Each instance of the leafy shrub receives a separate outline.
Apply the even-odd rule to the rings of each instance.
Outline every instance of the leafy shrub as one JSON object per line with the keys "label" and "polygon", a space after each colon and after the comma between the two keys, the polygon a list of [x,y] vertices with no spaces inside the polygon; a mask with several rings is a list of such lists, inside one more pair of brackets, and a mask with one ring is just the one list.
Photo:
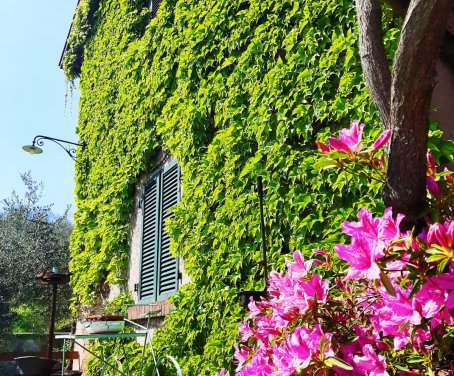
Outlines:
{"label": "leafy shrub", "polygon": [[[345,221],[341,229],[349,238],[348,244],[337,244],[334,250],[337,258],[331,252],[315,249],[316,258],[306,261],[300,252],[294,252],[293,261],[287,263],[287,273],[272,272],[267,290],[271,298],[249,303],[249,315],[240,327],[241,344],[236,347],[235,356],[237,364],[236,375],[287,375],[304,374],[345,375],[388,375],[388,371],[405,375],[416,370],[432,373],[435,369],[446,369],[454,365],[452,350],[454,343],[454,223],[452,219],[453,173],[445,169],[443,173],[438,173],[433,155],[428,152],[427,183],[428,191],[433,200],[432,209],[440,223],[430,223],[427,216],[427,226],[420,234],[413,231],[401,232],[400,225],[403,215],[393,215],[392,209],[386,209],[383,216],[375,217],[364,207],[358,213],[359,222]],[[338,138],[330,137],[327,144],[318,141],[319,148],[327,156],[318,163],[318,167],[327,168],[336,167],[379,179],[383,174],[385,164],[382,154],[377,157],[377,153],[390,137],[390,131],[383,132],[370,148],[366,148],[361,139],[364,126],[354,122],[349,129],[342,129]],[[218,375],[227,375],[223,369]]]}

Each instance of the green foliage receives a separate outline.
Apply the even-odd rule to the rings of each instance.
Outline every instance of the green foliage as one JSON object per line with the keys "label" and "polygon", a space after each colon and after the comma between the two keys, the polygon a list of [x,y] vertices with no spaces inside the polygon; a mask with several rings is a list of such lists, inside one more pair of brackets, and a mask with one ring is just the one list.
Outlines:
{"label": "green foliage", "polygon": [[[9,198],[1,199],[0,214],[0,331],[2,339],[8,334],[12,333],[13,327],[17,330],[33,327],[33,321],[35,330],[42,331],[44,322],[48,325],[51,294],[51,287],[42,286],[35,280],[34,275],[48,267],[56,266],[63,269],[67,267],[69,260],[69,239],[72,227],[67,218],[67,212],[60,216],[55,215],[52,211],[51,205],[40,205],[43,187],[32,179],[30,172],[21,175],[26,190],[23,198],[14,191]],[[59,287],[57,305],[57,325],[66,325],[71,318],[68,301],[70,297],[70,289],[68,285]]]}
{"label": "green foliage", "polygon": [[21,333],[26,332],[39,333],[39,334],[48,332],[48,324],[46,319],[42,316],[43,307],[35,304],[22,304],[18,306],[11,309],[14,315],[13,325],[12,329],[14,333]]}
{"label": "green foliage", "polygon": [[[152,171],[159,151],[170,151],[182,168],[182,199],[167,227],[172,239],[171,249],[183,258],[192,283],[183,286],[173,298],[175,308],[155,337],[154,344],[159,353],[174,355],[187,375],[211,374],[223,367],[228,368],[238,324],[243,314],[237,302],[237,293],[242,290],[263,289],[262,280],[258,201],[253,189],[257,176],[262,175],[265,183],[265,209],[270,268],[281,270],[285,255],[297,248],[311,254],[311,247],[330,248],[341,239],[341,221],[353,218],[362,205],[377,211],[383,210],[379,195],[382,186],[363,177],[324,169],[315,169],[314,140],[358,117],[374,128],[373,135],[377,136],[379,121],[362,80],[358,54],[355,10],[351,0],[296,1],[244,0],[163,1],[157,17],[149,22],[148,10],[140,8],[141,3],[128,0],[106,0],[101,3],[85,49],[80,84],[81,97],[78,133],[88,147],[80,151],[81,164],[77,164],[77,211],[71,245],[73,285],[79,303],[90,303],[102,283],[122,283],[128,256],[128,231],[135,187],[146,172]],[[393,21],[386,12],[386,49],[392,56],[399,31],[393,28]]]}
{"label": "green foliage", "polygon": [[430,125],[429,133],[428,148],[433,155],[438,166],[453,162],[454,148],[454,141],[450,140],[446,140],[446,141],[442,139],[443,133],[438,127],[435,123]]}
{"label": "green foliage", "polygon": [[122,293],[118,295],[114,298],[114,299],[106,303],[105,307],[104,308],[103,314],[112,315],[121,315],[125,314],[126,307],[134,302],[132,298],[130,293]]}
{"label": "green foliage", "polygon": [[83,62],[83,56],[84,46],[87,40],[93,21],[94,12],[99,3],[99,0],[81,0],[78,4],[73,18],[72,25],[65,49],[63,63],[63,69],[68,80],[72,81],[79,76],[81,67]]}
{"label": "green foliage", "polygon": [[142,347],[133,339],[109,339],[105,340],[100,340],[96,343],[91,343],[90,350],[107,361],[114,369],[106,365],[97,358],[92,356],[87,363],[87,376],[97,376],[101,374],[106,375],[117,375],[116,369],[124,370],[122,371],[126,373],[129,369],[129,374],[136,375],[140,374],[140,358],[142,354]]}

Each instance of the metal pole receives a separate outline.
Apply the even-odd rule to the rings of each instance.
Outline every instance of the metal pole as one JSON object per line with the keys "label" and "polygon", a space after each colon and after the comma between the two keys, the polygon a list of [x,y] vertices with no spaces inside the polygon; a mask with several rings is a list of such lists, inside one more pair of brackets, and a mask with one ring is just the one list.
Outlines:
{"label": "metal pole", "polygon": [[259,199],[260,209],[260,223],[261,239],[263,254],[264,274],[265,290],[267,289],[268,283],[267,253],[267,249],[265,239],[265,227],[263,209],[263,186],[262,177],[258,175],[257,180],[257,190]]}
{"label": "metal pole", "polygon": [[61,376],[64,376],[65,359],[66,351],[66,338],[63,339],[62,357],[62,363],[61,372]]}
{"label": "metal pole", "polygon": [[55,321],[56,308],[57,288],[57,283],[52,283],[51,281],[52,285],[52,302],[50,320],[49,336],[48,341],[47,357],[52,360],[53,344],[54,337]]}

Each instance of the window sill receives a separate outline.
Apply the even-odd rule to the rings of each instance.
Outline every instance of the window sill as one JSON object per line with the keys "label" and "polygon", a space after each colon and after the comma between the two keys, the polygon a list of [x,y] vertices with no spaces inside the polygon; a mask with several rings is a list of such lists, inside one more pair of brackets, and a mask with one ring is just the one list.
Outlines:
{"label": "window sill", "polygon": [[161,318],[166,316],[173,308],[172,302],[165,300],[167,301],[160,301],[152,303],[146,304],[139,304],[128,307],[128,315],[127,315],[130,320],[141,320],[146,319],[148,313],[151,312],[151,316],[157,318]]}

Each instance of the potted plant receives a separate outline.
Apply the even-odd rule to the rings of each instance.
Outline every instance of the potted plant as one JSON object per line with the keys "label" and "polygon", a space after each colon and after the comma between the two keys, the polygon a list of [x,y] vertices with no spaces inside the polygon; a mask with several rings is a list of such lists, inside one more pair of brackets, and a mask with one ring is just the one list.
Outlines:
{"label": "potted plant", "polygon": [[121,294],[111,301],[102,300],[91,306],[82,306],[83,318],[81,321],[88,333],[88,334],[119,333],[124,329],[125,321],[124,322],[125,317],[122,313],[127,303],[129,303],[130,299],[129,295],[125,294]]}

